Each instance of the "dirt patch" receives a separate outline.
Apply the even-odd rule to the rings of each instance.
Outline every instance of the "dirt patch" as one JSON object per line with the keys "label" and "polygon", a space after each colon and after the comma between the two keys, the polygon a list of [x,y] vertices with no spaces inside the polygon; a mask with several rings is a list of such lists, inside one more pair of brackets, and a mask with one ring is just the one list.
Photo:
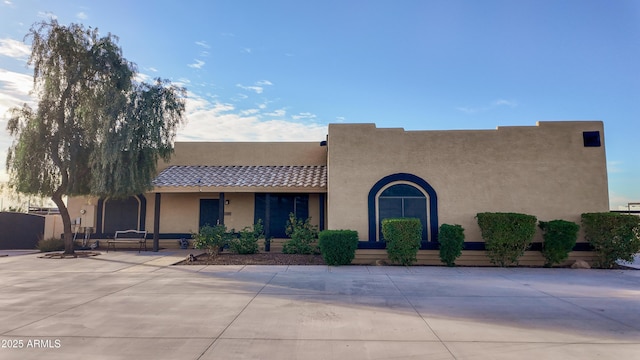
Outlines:
{"label": "dirt patch", "polygon": [[192,261],[185,260],[175,265],[326,265],[321,255],[307,255],[293,254],[271,253],[245,254],[240,254],[224,253],[211,258],[205,254],[198,256]]}

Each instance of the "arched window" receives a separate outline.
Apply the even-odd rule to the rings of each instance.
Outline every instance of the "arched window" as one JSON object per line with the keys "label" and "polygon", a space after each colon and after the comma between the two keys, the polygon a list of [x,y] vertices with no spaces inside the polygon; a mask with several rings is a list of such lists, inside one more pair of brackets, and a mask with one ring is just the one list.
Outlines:
{"label": "arched window", "polygon": [[382,229],[382,220],[389,218],[418,218],[422,224],[422,239],[427,241],[428,218],[427,195],[410,183],[392,183],[387,187],[382,189],[379,194],[377,199],[378,229],[378,241],[383,240]]}
{"label": "arched window", "polygon": [[435,190],[423,179],[412,174],[404,173],[396,173],[380,179],[371,189],[368,196],[369,244],[359,244],[360,247],[378,248],[383,246],[381,231],[381,220],[393,217],[415,217],[421,220],[423,227],[423,237],[422,248],[435,248],[437,244],[438,221],[437,196]]}

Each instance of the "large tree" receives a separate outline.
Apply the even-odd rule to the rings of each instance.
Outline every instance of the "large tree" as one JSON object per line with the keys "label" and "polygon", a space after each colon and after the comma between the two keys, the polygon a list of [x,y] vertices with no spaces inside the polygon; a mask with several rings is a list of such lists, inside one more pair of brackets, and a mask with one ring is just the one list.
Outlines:
{"label": "large tree", "polygon": [[156,79],[152,84],[136,81],[136,65],[124,59],[116,37],[110,34],[102,37],[96,28],[87,28],[79,24],[61,25],[55,20],[33,24],[26,38],[32,41],[28,64],[33,67],[34,83],[33,95],[37,98],[37,108],[33,109],[26,104],[21,107],[12,109],[7,129],[14,139],[7,156],[7,167],[13,187],[21,193],[49,196],[58,207],[62,216],[66,254],[73,254],[73,247],[70,214],[63,200],[65,196],[89,195],[118,198],[149,191],[159,158],[168,160],[173,151],[173,143],[178,126],[184,122],[185,100],[186,89],[173,85],[167,80]]}

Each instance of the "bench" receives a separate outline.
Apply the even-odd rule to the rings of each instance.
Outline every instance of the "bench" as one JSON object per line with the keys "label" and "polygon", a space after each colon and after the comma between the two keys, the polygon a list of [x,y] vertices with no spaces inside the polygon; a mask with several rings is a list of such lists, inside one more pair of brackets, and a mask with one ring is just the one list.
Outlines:
{"label": "bench", "polygon": [[147,251],[146,240],[147,231],[133,230],[125,230],[123,231],[116,231],[113,239],[107,239],[107,252],[109,251],[109,247],[113,246],[113,250],[116,250],[115,243],[139,243],[139,253],[142,249],[144,245],[144,251]]}

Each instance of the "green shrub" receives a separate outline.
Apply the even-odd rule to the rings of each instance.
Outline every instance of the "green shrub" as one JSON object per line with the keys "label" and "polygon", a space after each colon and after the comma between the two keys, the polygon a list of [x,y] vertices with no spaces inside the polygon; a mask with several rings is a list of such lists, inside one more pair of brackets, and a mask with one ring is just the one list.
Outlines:
{"label": "green shrub", "polygon": [[462,250],[464,246],[464,241],[465,237],[464,233],[464,229],[461,225],[457,225],[442,224],[439,230],[438,239],[440,247],[439,254],[441,261],[448,266],[455,266],[455,260],[462,254]]}
{"label": "green shrub", "polygon": [[519,259],[529,247],[535,233],[537,220],[535,216],[516,213],[478,213],[476,217],[485,243],[485,247],[491,262],[502,267],[517,263]]}
{"label": "green shrub", "polygon": [[264,238],[264,234],[262,222],[260,218],[258,222],[251,227],[245,227],[239,232],[238,237],[232,238],[229,242],[229,249],[233,252],[239,254],[253,254],[258,253],[259,249],[258,243],[259,239]]}
{"label": "green shrub", "polygon": [[567,259],[570,251],[573,249],[576,243],[579,227],[576,223],[563,220],[551,220],[553,221],[546,222],[540,221],[538,226],[542,229],[544,241],[541,251],[545,259],[545,267],[550,267],[555,264],[559,264]]}
{"label": "green shrub", "polygon": [[40,239],[35,247],[41,252],[61,251],[65,249],[64,240],[60,238],[51,237],[46,239]]}
{"label": "green shrub", "polygon": [[419,219],[415,218],[391,218],[382,220],[382,230],[384,238],[386,242],[386,247],[389,259],[391,262],[403,265],[410,265],[417,261],[417,253],[420,246],[422,235],[422,225]]}
{"label": "green shrub", "polygon": [[218,255],[226,244],[227,245],[231,237],[231,234],[227,232],[227,229],[225,225],[220,225],[212,226],[206,225],[201,227],[199,232],[195,234],[192,234],[194,248],[199,249],[204,249],[210,257]]}
{"label": "green shrub", "polygon": [[283,253],[288,254],[318,254],[319,250],[316,243],[318,236],[318,231],[317,226],[310,224],[310,218],[303,220],[297,219],[293,213],[290,213],[286,228],[286,234],[292,238],[283,244]]}
{"label": "green shrub", "polygon": [[640,238],[638,234],[640,226],[640,217],[634,215],[630,215],[613,213],[586,213],[582,215],[582,223],[585,234],[585,238],[593,247],[597,254],[597,258],[595,266],[603,268],[612,268],[617,260],[629,261],[633,261],[633,256],[640,251]]}
{"label": "green shrub", "polygon": [[358,243],[358,235],[357,231],[349,230],[324,230],[319,233],[319,248],[325,263],[329,265],[349,265],[354,258]]}

